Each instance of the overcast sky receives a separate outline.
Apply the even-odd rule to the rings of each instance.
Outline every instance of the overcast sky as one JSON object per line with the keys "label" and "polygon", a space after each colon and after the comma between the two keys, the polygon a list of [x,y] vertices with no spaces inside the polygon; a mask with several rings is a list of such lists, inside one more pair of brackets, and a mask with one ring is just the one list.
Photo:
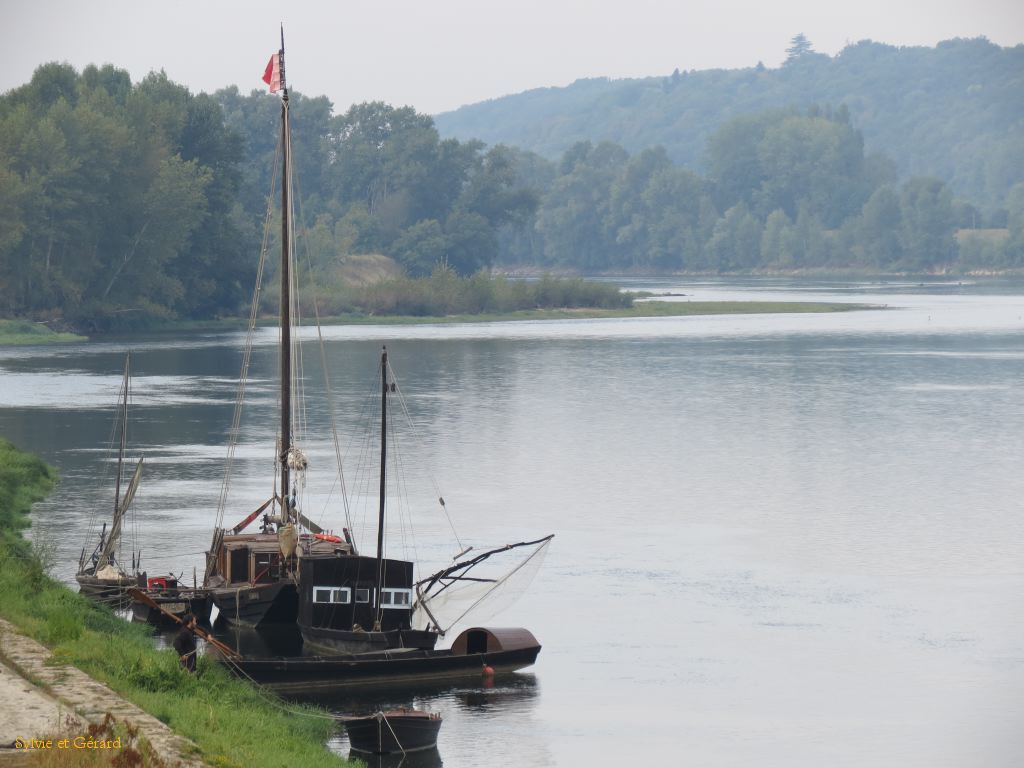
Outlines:
{"label": "overcast sky", "polygon": [[279,21],[285,24],[289,85],[307,95],[326,95],[340,112],[356,101],[380,100],[430,113],[536,87],[565,85],[581,77],[632,77],[669,74],[673,69],[742,68],[761,61],[771,68],[781,63],[790,38],[802,31],[818,51],[834,55],[847,44],[866,38],[895,45],[933,45],[942,39],[983,36],[1003,46],[1024,43],[1024,2],[1020,0],[601,0],[316,0],[202,0],[0,0],[4,30],[5,65],[0,69],[0,93],[28,81],[38,64],[59,59],[80,69],[90,63],[111,63],[130,72],[134,82],[152,70],[164,69],[172,80],[207,93],[233,83],[246,92],[259,86],[264,66],[277,47]]}

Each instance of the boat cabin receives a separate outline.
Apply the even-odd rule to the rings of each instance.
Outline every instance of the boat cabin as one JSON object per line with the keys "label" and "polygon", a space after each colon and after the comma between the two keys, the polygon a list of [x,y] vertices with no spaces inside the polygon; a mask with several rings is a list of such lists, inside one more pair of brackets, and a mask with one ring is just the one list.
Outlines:
{"label": "boat cabin", "polygon": [[[227,535],[217,553],[215,573],[224,579],[223,584],[259,584],[274,583],[289,575],[288,564],[282,554],[280,540],[276,533],[264,534]],[[328,554],[333,556],[335,552],[348,553],[352,550],[347,543],[319,539],[304,534],[299,544],[304,553],[307,549],[312,554]]]}
{"label": "boat cabin", "polygon": [[358,556],[339,552],[331,555],[315,554],[301,557],[299,564],[299,626],[322,630],[371,631],[379,619],[379,631],[410,630],[414,599],[413,582],[413,566],[411,562],[389,559],[382,560],[382,579],[379,596],[376,588],[378,560],[374,557]]}

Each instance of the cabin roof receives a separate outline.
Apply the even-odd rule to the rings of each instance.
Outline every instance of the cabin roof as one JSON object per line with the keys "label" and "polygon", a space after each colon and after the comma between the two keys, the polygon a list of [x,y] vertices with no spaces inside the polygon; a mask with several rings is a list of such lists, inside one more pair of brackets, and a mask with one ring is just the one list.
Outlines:
{"label": "cabin roof", "polygon": [[[259,553],[280,551],[280,543],[277,534],[247,534],[226,536],[223,543],[223,548],[231,552],[246,549]],[[351,548],[347,543],[324,541],[304,534],[300,541],[300,545],[304,548],[308,546],[311,554],[331,554],[339,549],[349,552]]]}
{"label": "cabin roof", "polygon": [[[501,628],[473,627],[462,632],[455,640],[452,645],[452,654],[461,655],[468,653],[471,646],[476,646],[475,652],[483,652],[483,642],[486,642],[486,652],[490,653],[538,647],[540,646],[535,637],[528,629],[518,627]],[[476,642],[471,643],[475,636]]]}

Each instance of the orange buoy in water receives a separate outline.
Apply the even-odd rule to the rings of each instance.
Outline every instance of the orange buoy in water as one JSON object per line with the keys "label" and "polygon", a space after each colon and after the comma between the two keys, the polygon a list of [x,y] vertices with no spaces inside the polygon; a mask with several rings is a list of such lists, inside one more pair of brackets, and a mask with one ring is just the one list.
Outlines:
{"label": "orange buoy in water", "polygon": [[494,670],[491,666],[484,664],[482,671],[483,676],[488,677],[492,677],[494,674]]}

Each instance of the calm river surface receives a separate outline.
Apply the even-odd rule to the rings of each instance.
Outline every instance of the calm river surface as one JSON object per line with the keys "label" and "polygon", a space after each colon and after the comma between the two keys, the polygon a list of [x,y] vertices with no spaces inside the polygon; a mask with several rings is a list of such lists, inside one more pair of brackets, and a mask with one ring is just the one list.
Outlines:
{"label": "calm river surface", "polygon": [[[403,464],[435,476],[463,543],[480,547],[556,533],[545,564],[524,597],[488,624],[529,627],[545,646],[534,669],[492,689],[474,685],[338,700],[333,706],[348,712],[390,704],[414,704],[443,713],[439,750],[424,762],[454,768],[477,766],[699,765],[704,766],[1016,766],[1024,748],[1024,283],[650,282],[639,286],[687,294],[687,298],[783,298],[861,301],[888,306],[883,310],[831,314],[500,323],[451,326],[327,328],[327,352],[345,461],[361,452],[356,434],[382,342],[386,343],[421,438],[403,447]],[[201,569],[212,528],[244,336],[221,334],[131,339],[57,347],[0,350],[0,433],[59,467],[64,481],[36,511],[32,537],[55,545],[56,573],[69,582],[90,521],[112,508],[108,442],[125,349],[134,350],[132,447],[147,456],[134,533],[149,571]],[[231,525],[271,494],[275,400],[276,330],[258,336],[228,518]],[[342,526],[317,349],[306,350],[310,460],[307,514],[337,529]],[[457,551],[433,505],[415,530],[419,560],[441,563]],[[375,530],[355,487],[353,507],[358,540],[371,550]],[[343,735],[331,744],[346,754]]]}

